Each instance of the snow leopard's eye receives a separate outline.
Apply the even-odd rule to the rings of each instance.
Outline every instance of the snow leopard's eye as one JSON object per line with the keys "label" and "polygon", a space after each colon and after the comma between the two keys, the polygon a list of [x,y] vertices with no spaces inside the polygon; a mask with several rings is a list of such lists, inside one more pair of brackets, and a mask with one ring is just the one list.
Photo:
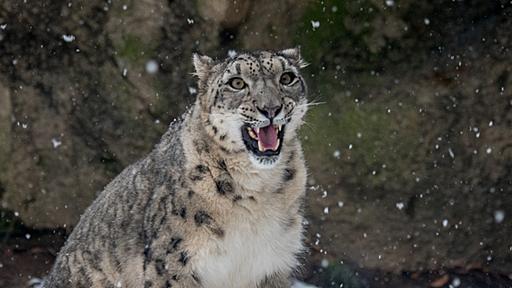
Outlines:
{"label": "snow leopard's eye", "polygon": [[243,79],[239,78],[240,77],[236,77],[229,80],[229,85],[233,88],[237,90],[241,90],[241,89],[245,88],[246,84]]}
{"label": "snow leopard's eye", "polygon": [[294,73],[290,72],[286,72],[281,75],[280,82],[283,85],[288,85],[292,84],[296,77],[296,75]]}

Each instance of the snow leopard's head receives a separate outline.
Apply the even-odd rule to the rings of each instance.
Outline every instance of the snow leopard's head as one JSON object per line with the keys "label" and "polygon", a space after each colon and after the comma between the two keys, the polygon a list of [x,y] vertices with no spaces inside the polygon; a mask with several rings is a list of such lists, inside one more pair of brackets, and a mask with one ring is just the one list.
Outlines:
{"label": "snow leopard's head", "polygon": [[198,78],[199,96],[199,103],[203,112],[205,128],[217,144],[227,151],[246,151],[252,163],[262,168],[269,168],[279,161],[281,152],[293,141],[297,138],[297,130],[307,109],[306,90],[306,84],[300,73],[300,69],[306,66],[300,55],[299,49],[295,48],[274,52],[265,51],[239,54],[231,53],[230,57],[221,61],[215,61],[207,56],[193,55],[193,61]]}

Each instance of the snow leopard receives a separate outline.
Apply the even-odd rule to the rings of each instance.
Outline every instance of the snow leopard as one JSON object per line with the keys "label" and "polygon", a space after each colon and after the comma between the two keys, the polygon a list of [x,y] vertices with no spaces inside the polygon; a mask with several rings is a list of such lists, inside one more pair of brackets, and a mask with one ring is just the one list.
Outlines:
{"label": "snow leopard", "polygon": [[307,171],[298,132],[307,110],[307,87],[300,70],[306,66],[297,47],[278,51],[258,51],[239,53],[219,60],[194,53],[193,60],[197,82],[197,96],[194,103],[180,120],[173,122],[149,155],[124,169],[112,182],[108,184],[82,216],[59,253],[52,269],[42,285],[47,288],[80,287],[177,287],[236,288],[291,287],[290,277],[300,266],[300,259],[304,252],[304,204]]}

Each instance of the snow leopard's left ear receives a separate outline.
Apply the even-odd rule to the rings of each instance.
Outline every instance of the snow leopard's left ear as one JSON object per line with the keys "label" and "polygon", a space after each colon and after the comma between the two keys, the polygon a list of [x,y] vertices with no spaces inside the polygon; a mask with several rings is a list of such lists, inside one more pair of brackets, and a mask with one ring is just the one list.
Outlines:
{"label": "snow leopard's left ear", "polygon": [[211,70],[214,65],[214,60],[211,58],[205,55],[200,55],[196,53],[194,53],[192,58],[195,71],[196,72],[192,73],[198,77],[200,82],[205,82],[207,79]]}
{"label": "snow leopard's left ear", "polygon": [[279,51],[278,54],[279,54],[285,57],[294,65],[300,68],[304,68],[308,66],[309,65],[302,57],[300,51],[300,47],[294,47],[296,48],[291,48]]}

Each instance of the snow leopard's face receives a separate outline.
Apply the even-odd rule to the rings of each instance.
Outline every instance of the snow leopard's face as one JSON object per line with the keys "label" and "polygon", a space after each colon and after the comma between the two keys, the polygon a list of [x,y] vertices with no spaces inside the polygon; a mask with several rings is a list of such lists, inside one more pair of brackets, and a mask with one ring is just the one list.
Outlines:
{"label": "snow leopard's face", "polygon": [[299,70],[306,65],[302,60],[298,49],[289,49],[278,52],[267,52],[247,53],[236,55],[216,64],[210,57],[194,55],[194,64],[196,68],[196,73],[199,77],[200,101],[203,110],[208,116],[206,125],[216,142],[227,151],[246,151],[254,165],[264,168],[269,168],[279,161],[281,153],[292,140],[296,139],[296,131],[302,122],[302,118],[306,112],[306,84]]}

